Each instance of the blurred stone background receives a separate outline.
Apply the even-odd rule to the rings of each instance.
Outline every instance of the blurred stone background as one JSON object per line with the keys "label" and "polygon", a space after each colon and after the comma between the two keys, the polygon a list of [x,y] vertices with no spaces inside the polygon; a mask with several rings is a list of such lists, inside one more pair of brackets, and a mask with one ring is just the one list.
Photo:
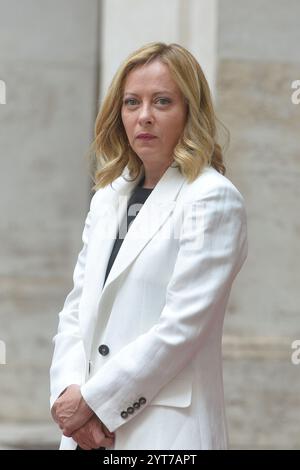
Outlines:
{"label": "blurred stone background", "polygon": [[0,363],[0,448],[58,448],[59,432],[51,421],[49,410],[49,367],[53,350],[51,341],[57,327],[57,316],[71,287],[74,264],[81,246],[81,233],[91,194],[86,154],[93,135],[94,122],[99,104],[116,69],[129,53],[149,41],[177,42],[188,48],[196,57],[203,68],[211,86],[218,115],[230,131],[231,143],[225,157],[228,176],[244,196],[248,215],[249,257],[234,284],[226,317],[224,335],[224,376],[231,449],[300,449],[300,367],[291,363],[292,341],[300,338],[299,303],[299,243],[300,225],[297,207],[300,194],[299,131],[300,107],[291,102],[291,83],[300,78],[300,42],[299,23],[300,5],[297,0],[167,0],[88,0],[0,0],[0,79],[6,83],[6,104],[0,104],[0,145],[1,157],[0,186],[1,236],[0,259],[0,340],[6,344],[6,365]]}

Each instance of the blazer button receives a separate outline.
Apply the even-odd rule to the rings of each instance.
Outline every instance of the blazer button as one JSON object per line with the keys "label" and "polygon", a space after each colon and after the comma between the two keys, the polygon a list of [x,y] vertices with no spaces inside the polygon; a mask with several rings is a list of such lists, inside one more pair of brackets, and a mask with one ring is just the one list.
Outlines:
{"label": "blazer button", "polygon": [[142,396],[139,400],[139,404],[142,405],[144,405],[146,403],[146,399],[143,397]]}
{"label": "blazer button", "polygon": [[103,356],[105,356],[109,353],[109,349],[107,345],[103,344],[104,345],[100,345],[98,349],[99,353]]}
{"label": "blazer button", "polygon": [[139,402],[135,402],[133,405],[133,406],[135,409],[139,409],[140,407],[140,403]]}
{"label": "blazer button", "polygon": [[134,409],[133,407],[128,407],[127,410],[128,415],[129,414],[133,414],[135,410]]}
{"label": "blazer button", "polygon": [[124,419],[126,419],[128,417],[128,413],[126,411],[122,411],[121,413],[121,417]]}

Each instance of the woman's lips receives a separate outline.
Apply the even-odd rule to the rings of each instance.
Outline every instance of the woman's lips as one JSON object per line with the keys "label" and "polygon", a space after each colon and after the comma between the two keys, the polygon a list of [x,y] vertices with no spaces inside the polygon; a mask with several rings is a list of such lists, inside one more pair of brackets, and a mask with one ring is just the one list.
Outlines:
{"label": "woman's lips", "polygon": [[152,140],[156,138],[155,136],[139,136],[136,138],[140,139],[145,140]]}

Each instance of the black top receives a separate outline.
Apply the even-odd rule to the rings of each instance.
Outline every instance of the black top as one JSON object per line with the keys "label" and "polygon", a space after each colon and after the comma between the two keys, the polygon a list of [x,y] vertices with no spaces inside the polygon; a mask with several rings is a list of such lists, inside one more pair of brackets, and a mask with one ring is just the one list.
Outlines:
{"label": "black top", "polygon": [[138,214],[142,206],[150,194],[153,188],[143,188],[142,186],[144,182],[144,176],[134,190],[130,198],[127,206],[127,210],[123,219],[120,225],[111,254],[109,259],[105,276],[104,283],[105,283],[114,261],[118,253],[124,239],[130,226],[130,225]]}

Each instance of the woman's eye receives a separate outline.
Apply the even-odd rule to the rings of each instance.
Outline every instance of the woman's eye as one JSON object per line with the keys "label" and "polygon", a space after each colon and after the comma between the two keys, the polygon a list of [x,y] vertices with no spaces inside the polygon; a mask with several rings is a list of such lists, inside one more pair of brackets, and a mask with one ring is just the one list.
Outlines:
{"label": "woman's eye", "polygon": [[126,99],[124,102],[124,104],[128,104],[133,101],[137,101],[134,99]]}
{"label": "woman's eye", "polygon": [[[136,99],[130,98],[129,99],[125,99],[124,102],[125,105],[135,105],[137,101]],[[157,102],[155,103],[160,102],[160,104],[168,104],[170,103],[170,99],[166,98],[160,98],[155,101]]]}
{"label": "woman's eye", "polygon": [[170,102],[171,101],[167,98],[160,98],[156,101],[162,101],[166,102],[162,104],[169,104]]}

